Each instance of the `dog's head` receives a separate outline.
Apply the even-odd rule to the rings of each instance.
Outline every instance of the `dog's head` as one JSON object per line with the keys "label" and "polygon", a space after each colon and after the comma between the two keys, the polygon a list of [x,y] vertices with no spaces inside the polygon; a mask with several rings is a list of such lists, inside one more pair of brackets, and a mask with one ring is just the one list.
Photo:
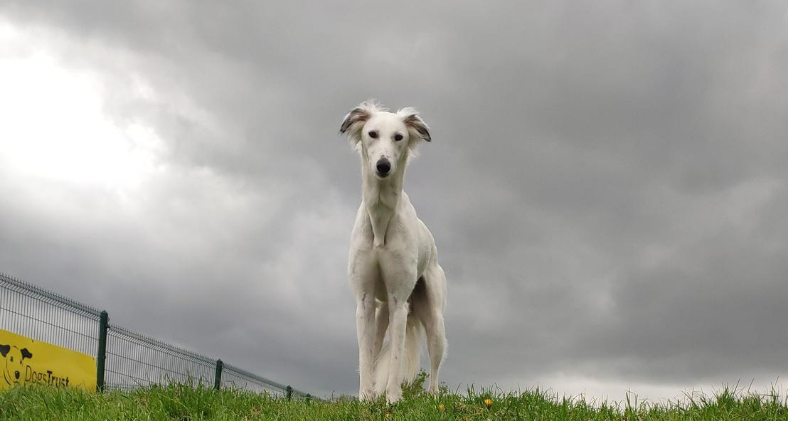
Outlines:
{"label": "dog's head", "polygon": [[22,379],[23,361],[27,358],[32,358],[32,353],[29,352],[27,348],[20,349],[16,346],[0,344],[0,355],[5,358],[5,366],[3,372],[5,381],[9,384],[19,383]]}
{"label": "dog's head", "polygon": [[430,142],[431,138],[429,128],[419,116],[416,110],[410,107],[401,109],[394,113],[390,112],[371,101],[365,101],[347,114],[340,128],[340,132],[346,134],[354,146],[361,154],[365,164],[369,166],[369,170],[379,178],[383,179],[396,172],[400,165],[404,166],[409,155],[412,155],[418,143],[422,140]]}

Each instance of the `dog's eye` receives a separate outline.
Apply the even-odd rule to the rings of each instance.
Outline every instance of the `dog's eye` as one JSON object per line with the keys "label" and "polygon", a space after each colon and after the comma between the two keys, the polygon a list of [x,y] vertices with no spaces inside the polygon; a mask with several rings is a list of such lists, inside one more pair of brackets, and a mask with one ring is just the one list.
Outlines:
{"label": "dog's eye", "polygon": [[398,133],[394,136],[394,140],[397,141],[401,141],[403,139],[403,135]]}
{"label": "dog's eye", "polygon": [[370,131],[368,134],[370,138],[374,138],[372,139],[378,138],[378,133],[375,131]]}

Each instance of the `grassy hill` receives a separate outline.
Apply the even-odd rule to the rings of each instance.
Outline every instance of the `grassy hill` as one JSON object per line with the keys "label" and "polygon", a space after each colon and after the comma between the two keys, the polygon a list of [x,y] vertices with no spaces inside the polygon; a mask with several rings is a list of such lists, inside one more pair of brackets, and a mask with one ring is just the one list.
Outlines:
{"label": "grassy hill", "polygon": [[74,389],[24,386],[0,392],[0,420],[232,420],[519,420],[788,420],[788,402],[774,395],[747,394],[725,390],[712,397],[695,397],[684,402],[661,405],[587,402],[579,398],[561,398],[548,395],[537,390],[507,394],[469,391],[464,394],[427,395],[416,386],[407,389],[403,401],[391,407],[383,402],[361,403],[350,396],[327,400],[290,400],[236,390],[215,390],[205,387],[194,388],[183,385],[161,386],[128,391],[116,391],[100,394]]}

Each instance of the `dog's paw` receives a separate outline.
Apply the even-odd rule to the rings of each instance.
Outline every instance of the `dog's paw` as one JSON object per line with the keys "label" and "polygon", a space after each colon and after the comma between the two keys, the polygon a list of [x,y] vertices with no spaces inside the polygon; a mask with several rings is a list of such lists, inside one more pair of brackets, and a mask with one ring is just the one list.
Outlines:
{"label": "dog's paw", "polygon": [[387,403],[391,405],[395,404],[401,400],[402,396],[402,392],[401,388],[397,388],[397,390],[391,390],[387,391],[386,396]]}
{"label": "dog's paw", "polygon": [[359,400],[363,402],[375,401],[375,395],[374,390],[370,389],[368,390],[360,390],[359,393]]}

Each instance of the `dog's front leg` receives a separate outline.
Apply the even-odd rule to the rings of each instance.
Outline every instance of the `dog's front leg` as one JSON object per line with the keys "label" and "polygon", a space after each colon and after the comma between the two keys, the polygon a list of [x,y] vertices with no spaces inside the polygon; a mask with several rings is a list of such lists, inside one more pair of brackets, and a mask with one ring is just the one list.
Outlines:
{"label": "dog's front leg", "polygon": [[360,378],[359,399],[364,400],[372,400],[375,398],[374,393],[373,381],[374,377],[373,369],[374,365],[374,345],[376,333],[375,330],[375,303],[374,294],[370,293],[363,293],[357,299],[356,319],[357,325],[357,332],[359,352],[359,374]]}
{"label": "dog's front leg", "polygon": [[389,375],[386,387],[386,395],[388,403],[394,403],[400,400],[402,395],[401,384],[403,380],[402,374],[404,359],[406,328],[409,306],[407,299],[409,294],[403,294],[389,293],[389,329],[391,353],[389,363]]}
{"label": "dog's front leg", "polygon": [[388,304],[385,302],[380,302],[376,311],[376,336],[374,344],[374,358],[377,360],[381,351],[386,332],[388,328],[390,314],[389,313]]}

